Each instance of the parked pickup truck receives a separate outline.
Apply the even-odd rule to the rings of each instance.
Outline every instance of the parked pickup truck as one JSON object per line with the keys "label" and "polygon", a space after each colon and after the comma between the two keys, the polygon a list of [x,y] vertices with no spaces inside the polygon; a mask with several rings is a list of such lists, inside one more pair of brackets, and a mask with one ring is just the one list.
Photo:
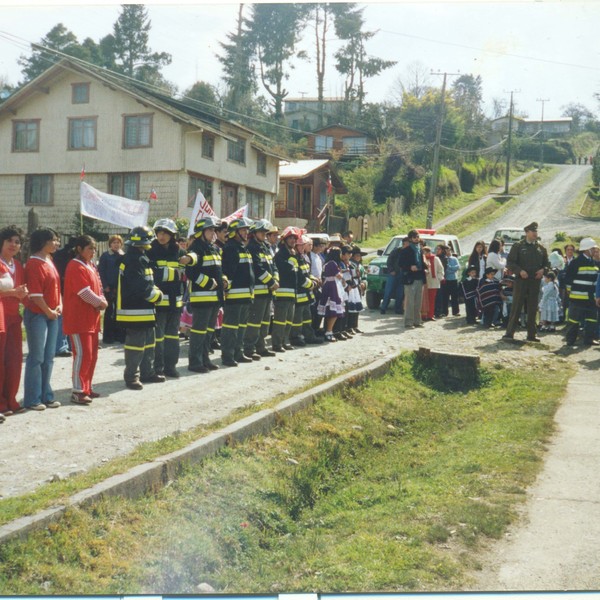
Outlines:
{"label": "parked pickup truck", "polygon": [[[385,248],[377,251],[378,256],[369,263],[367,270],[367,284],[366,301],[369,309],[377,309],[382,301],[387,277],[387,260],[389,255],[394,249],[402,244],[402,240],[407,234],[393,236]],[[444,244],[449,246],[457,257],[462,257],[462,252],[458,238],[452,235],[438,233],[434,230],[430,229],[419,229],[420,236],[424,243],[433,249],[439,244]]]}

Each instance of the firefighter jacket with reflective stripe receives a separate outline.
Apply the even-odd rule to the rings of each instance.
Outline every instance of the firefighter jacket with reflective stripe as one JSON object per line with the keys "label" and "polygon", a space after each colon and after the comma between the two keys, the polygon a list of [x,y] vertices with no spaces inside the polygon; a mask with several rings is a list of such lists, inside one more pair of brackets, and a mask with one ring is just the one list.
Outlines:
{"label": "firefighter jacket with reflective stripe", "polygon": [[313,284],[310,274],[310,266],[302,254],[298,254],[293,258],[297,259],[298,267],[296,289],[297,290],[296,299],[296,304],[303,304],[311,301],[314,297],[311,291]]}
{"label": "firefighter jacket with reflective stripe", "polygon": [[589,257],[581,253],[567,266],[565,277],[565,284],[569,293],[569,302],[580,306],[595,307],[595,290],[599,272],[598,265]]}
{"label": "firefighter jacket with reflective stripe", "polygon": [[275,291],[274,300],[291,300],[295,302],[296,298],[297,283],[299,267],[295,255],[291,253],[285,244],[281,244],[275,256],[274,261],[279,274],[279,283],[280,287]]}
{"label": "firefighter jacket with reflective stripe", "polygon": [[235,239],[231,239],[224,245],[222,258],[223,264],[223,272],[229,281],[229,287],[225,293],[225,304],[246,304],[251,303],[254,295],[254,272],[252,264],[252,258],[247,248]]}
{"label": "firefighter jacket with reflective stripe", "polygon": [[183,284],[181,280],[181,267],[178,262],[180,257],[184,255],[184,253],[175,242],[169,244],[167,248],[163,247],[156,239],[151,243],[151,248],[146,254],[153,270],[155,283],[163,293],[163,297],[156,305],[157,310],[172,310],[181,308],[183,305]]}
{"label": "firefighter jacket with reflective stripe", "polygon": [[254,292],[256,296],[271,294],[270,288],[278,281],[278,273],[271,254],[270,250],[266,244],[260,242],[253,237],[248,244],[247,251],[251,254],[255,280]]}
{"label": "firefighter jacket with reflective stripe", "polygon": [[188,255],[193,261],[186,266],[186,275],[188,279],[190,302],[202,306],[218,304],[223,301],[223,277],[221,255],[221,251],[216,245],[210,244],[200,238],[196,238],[188,250]]}
{"label": "firefighter jacket with reflective stripe", "polygon": [[116,307],[116,321],[126,328],[142,328],[155,327],[155,306],[162,298],[162,292],[154,283],[153,271],[146,255],[138,249],[131,247],[123,257],[120,264]]}

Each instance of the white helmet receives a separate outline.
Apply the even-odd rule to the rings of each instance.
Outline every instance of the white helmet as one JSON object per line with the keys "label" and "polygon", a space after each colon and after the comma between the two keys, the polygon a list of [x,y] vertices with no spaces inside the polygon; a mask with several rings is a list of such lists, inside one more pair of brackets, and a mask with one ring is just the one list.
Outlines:
{"label": "white helmet", "polygon": [[592,249],[593,248],[598,248],[598,244],[591,238],[587,237],[589,238],[584,238],[580,241],[579,250],[581,252]]}
{"label": "white helmet", "polygon": [[177,233],[177,226],[173,220],[174,219],[158,219],[152,228],[155,232],[158,229],[162,229],[163,231],[167,231],[175,236]]}

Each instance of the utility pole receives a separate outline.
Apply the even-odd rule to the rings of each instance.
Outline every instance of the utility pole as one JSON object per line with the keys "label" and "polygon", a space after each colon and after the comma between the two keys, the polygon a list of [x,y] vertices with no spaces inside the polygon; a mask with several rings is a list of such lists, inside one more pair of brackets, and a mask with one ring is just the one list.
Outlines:
{"label": "utility pole", "polygon": [[[432,168],[432,175],[430,185],[428,203],[428,208],[426,222],[426,228],[431,229],[433,225],[434,202],[437,185],[439,168],[439,156],[444,115],[445,101],[445,95],[447,75],[459,75],[459,73],[449,73],[443,72],[443,83],[442,87],[436,132],[436,136]],[[434,74],[442,74],[440,73],[431,73]]]}
{"label": "utility pole", "polygon": [[513,112],[513,97],[514,91],[510,92],[511,97],[510,101],[509,120],[508,140],[507,149],[507,160],[506,164],[505,185],[504,194],[508,196],[509,192],[510,163],[511,156],[512,134]]}
{"label": "utility pole", "polygon": [[544,125],[544,108],[545,102],[549,102],[549,99],[541,99],[539,98],[535,100],[542,103],[541,117],[540,138],[540,160],[539,171],[541,171],[543,167],[543,153],[544,131],[543,133]]}

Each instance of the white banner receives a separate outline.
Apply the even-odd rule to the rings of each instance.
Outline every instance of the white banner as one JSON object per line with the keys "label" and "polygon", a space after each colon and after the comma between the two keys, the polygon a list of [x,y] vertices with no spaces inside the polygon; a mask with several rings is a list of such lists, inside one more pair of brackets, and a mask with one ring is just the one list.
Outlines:
{"label": "white banner", "polygon": [[138,226],[144,226],[147,224],[149,209],[149,202],[132,200],[102,192],[82,181],[80,185],[80,210],[82,215],[131,229]]}
{"label": "white banner", "polygon": [[216,216],[216,214],[200,190],[198,190],[196,196],[188,231],[188,237],[193,235],[195,224],[202,218],[209,216]]}
{"label": "white banner", "polygon": [[228,223],[237,218],[246,217],[248,209],[248,205],[247,204],[242,207],[230,215],[226,217],[225,216],[222,220]]}

